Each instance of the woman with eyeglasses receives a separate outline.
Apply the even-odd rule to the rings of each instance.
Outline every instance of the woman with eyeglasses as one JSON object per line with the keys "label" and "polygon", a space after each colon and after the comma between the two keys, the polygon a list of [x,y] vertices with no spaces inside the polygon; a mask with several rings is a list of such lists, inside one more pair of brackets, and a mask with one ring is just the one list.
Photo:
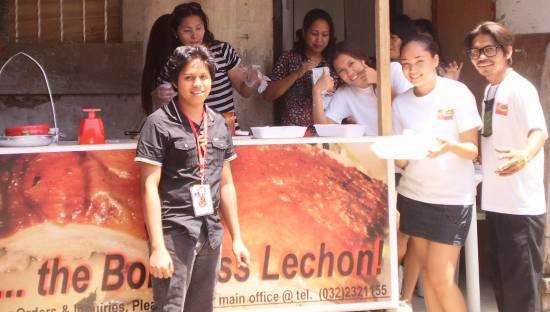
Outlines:
{"label": "woman with eyeglasses", "polygon": [[234,88],[242,97],[250,97],[258,87],[260,80],[256,69],[240,67],[241,59],[234,48],[229,43],[216,40],[208,27],[208,17],[197,2],[190,2],[177,5],[171,14],[161,16],[154,24],[150,34],[142,80],[142,104],[145,112],[149,114],[158,108],[170,102],[176,94],[175,86],[171,84],[165,64],[168,58],[176,47],[183,45],[202,45],[206,46],[216,62],[216,73],[212,83],[212,90],[206,101],[206,105],[219,113],[234,112],[235,108],[233,93]]}
{"label": "woman with eyeglasses", "polygon": [[546,206],[544,184],[544,156],[543,147],[548,135],[547,127],[537,90],[529,81],[513,70],[511,64],[513,49],[513,33],[501,24],[493,22],[484,22],[473,29],[464,40],[467,55],[476,69],[489,83],[485,90],[483,103],[482,160],[483,175],[481,208],[486,212],[486,220],[488,235],[488,255],[492,272],[494,290],[499,311],[524,311],[528,312],[541,311],[541,287],[544,251],[544,233]]}
{"label": "woman with eyeglasses", "polygon": [[294,45],[293,49],[282,54],[274,65],[273,72],[270,76],[271,80],[266,90],[262,95],[265,100],[272,101],[281,98],[281,125],[289,125],[308,126],[313,125],[312,107],[312,70],[321,67],[328,67],[333,78],[337,77],[329,63],[336,39],[334,33],[334,25],[330,14],[321,9],[312,9],[304,16],[302,28],[297,34],[299,39]]}
{"label": "woman with eyeglasses", "polygon": [[432,38],[424,35],[416,35],[404,41],[401,47],[401,62],[405,77],[413,84],[412,88],[394,98],[392,106],[394,119],[395,134],[399,134],[408,129],[420,134],[434,138],[434,145],[430,150],[427,158],[419,160],[398,160],[395,164],[403,169],[403,175],[397,188],[397,208],[400,213],[400,232],[410,236],[415,258],[420,265],[424,286],[425,301],[429,311],[466,311],[464,299],[454,280],[455,273],[461,248],[465,242],[469,228],[473,204],[475,199],[474,169],[472,161],[478,154],[477,143],[478,133],[481,123],[476,106],[475,98],[465,85],[457,81],[438,76],[437,69],[439,65],[438,46]]}

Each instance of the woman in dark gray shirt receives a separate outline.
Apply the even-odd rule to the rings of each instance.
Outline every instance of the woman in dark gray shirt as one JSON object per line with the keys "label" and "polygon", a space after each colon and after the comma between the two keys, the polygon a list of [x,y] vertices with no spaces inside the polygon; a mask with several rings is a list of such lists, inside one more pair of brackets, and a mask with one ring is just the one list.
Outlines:
{"label": "woman in dark gray shirt", "polygon": [[238,266],[248,266],[249,254],[241,239],[236,202],[236,195],[229,164],[236,156],[230,133],[223,117],[205,106],[205,101],[211,90],[215,67],[214,62],[204,46],[182,46],[175,50],[167,65],[171,83],[178,85],[178,97],[148,117],[141,132],[137,148],[136,160],[140,164],[145,223],[148,231],[150,248],[150,267],[156,310],[213,311],[213,293],[219,266],[223,229],[218,212],[218,207],[225,220],[233,240],[233,250]]}

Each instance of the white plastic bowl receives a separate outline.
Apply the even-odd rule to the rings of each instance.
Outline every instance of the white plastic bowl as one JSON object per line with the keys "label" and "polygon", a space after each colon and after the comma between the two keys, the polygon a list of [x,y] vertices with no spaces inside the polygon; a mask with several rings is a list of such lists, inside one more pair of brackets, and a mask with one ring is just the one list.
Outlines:
{"label": "white plastic bowl", "polygon": [[307,127],[295,126],[280,126],[272,127],[266,126],[268,127],[250,127],[254,138],[262,139],[285,138],[300,138],[304,137]]}
{"label": "white plastic bowl", "polygon": [[27,147],[46,146],[51,144],[54,140],[54,136],[50,134],[48,135],[34,135],[12,136],[0,136],[0,147]]}
{"label": "white plastic bowl", "polygon": [[317,134],[322,137],[361,137],[365,135],[366,130],[366,126],[357,124],[316,124],[315,127]]}

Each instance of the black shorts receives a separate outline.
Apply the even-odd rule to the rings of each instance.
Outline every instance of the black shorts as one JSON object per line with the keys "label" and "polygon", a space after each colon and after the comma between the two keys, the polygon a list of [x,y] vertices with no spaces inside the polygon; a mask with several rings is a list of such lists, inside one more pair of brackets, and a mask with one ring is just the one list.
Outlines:
{"label": "black shorts", "polygon": [[428,240],[450,245],[464,245],[470,226],[472,210],[472,205],[449,205],[433,204],[417,201],[398,194],[397,201],[397,208],[400,213],[400,231],[405,234],[423,238]]}

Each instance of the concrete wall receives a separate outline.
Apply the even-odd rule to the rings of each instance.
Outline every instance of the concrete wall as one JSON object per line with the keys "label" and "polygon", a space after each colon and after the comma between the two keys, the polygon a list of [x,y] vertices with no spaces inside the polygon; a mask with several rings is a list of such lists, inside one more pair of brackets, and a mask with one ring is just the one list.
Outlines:
{"label": "concrete wall", "polygon": [[[239,52],[244,64],[255,64],[260,65],[265,73],[271,73],[273,60],[273,13],[272,0],[202,0],[201,3],[209,18],[211,30],[217,39],[228,42]],[[241,97],[234,91],[239,122],[243,128],[247,129],[252,126],[273,124],[273,103],[262,100],[257,94],[247,99]]]}
{"label": "concrete wall", "polygon": [[[104,110],[100,114],[105,123],[107,138],[124,138],[123,132],[137,126],[142,118],[139,95],[142,64],[133,60],[142,60],[141,43],[127,43],[125,44],[71,44],[67,45],[53,44],[8,44],[6,55],[12,55],[19,51],[24,51],[38,60],[45,69],[54,97],[58,125],[65,140],[77,140],[79,120],[83,115],[81,109],[87,107],[98,107]],[[0,132],[6,127],[47,122],[53,127],[52,111],[43,76],[36,65],[25,58],[19,56],[6,67],[0,81]]]}
{"label": "concrete wall", "polygon": [[[44,68],[48,77],[56,106],[58,126],[65,140],[76,140],[78,135],[78,124],[83,115],[81,109],[87,107],[98,107],[104,109],[100,115],[105,122],[107,138],[114,139],[125,138],[124,131],[135,128],[143,116],[139,97],[142,53],[141,43],[131,43],[127,44],[72,44],[68,45],[52,44],[8,44],[6,52],[0,62],[19,51],[25,51],[38,60]],[[0,80],[0,132],[6,127],[47,122],[53,127],[52,113],[45,83],[41,73],[34,64],[23,58],[18,58],[7,66]]]}
{"label": "concrete wall", "polygon": [[548,19],[548,14],[550,11],[550,1],[544,0],[496,0],[496,15],[497,21],[503,22],[505,24],[515,33],[521,34],[534,33],[543,33],[550,32],[550,23]]}

